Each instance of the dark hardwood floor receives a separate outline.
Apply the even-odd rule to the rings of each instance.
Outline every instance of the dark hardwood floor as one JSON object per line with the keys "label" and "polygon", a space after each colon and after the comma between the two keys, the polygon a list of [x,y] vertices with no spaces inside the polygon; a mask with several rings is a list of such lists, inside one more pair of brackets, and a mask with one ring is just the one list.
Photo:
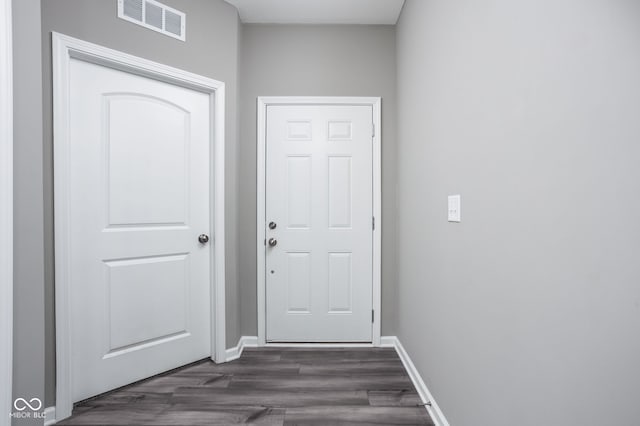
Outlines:
{"label": "dark hardwood floor", "polygon": [[58,425],[178,425],[183,426],[249,424],[258,425],[433,425],[413,385],[394,349],[369,348],[337,349],[262,348],[244,350],[241,359],[220,365],[205,361],[146,380],[76,405],[72,416]]}

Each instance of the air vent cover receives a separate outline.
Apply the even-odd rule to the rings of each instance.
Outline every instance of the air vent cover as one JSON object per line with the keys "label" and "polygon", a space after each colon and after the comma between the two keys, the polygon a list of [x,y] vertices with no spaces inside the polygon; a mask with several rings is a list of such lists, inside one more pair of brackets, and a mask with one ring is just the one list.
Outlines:
{"label": "air vent cover", "polygon": [[118,0],[118,17],[131,22],[174,38],[184,41],[186,40],[186,17],[185,13],[176,10],[154,0]]}

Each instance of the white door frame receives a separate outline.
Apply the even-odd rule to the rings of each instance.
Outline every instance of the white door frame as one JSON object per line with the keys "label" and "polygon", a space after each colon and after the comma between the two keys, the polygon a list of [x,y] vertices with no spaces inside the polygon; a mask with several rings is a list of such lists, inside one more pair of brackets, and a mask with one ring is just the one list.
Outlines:
{"label": "white door frame", "polygon": [[[257,102],[257,299],[258,345],[266,346],[266,248],[264,242],[266,238],[266,140],[266,131],[267,107],[271,105],[364,105],[373,107],[373,162],[372,166],[373,174],[373,215],[375,219],[375,226],[373,232],[373,264],[372,307],[374,311],[374,317],[372,325],[372,343],[368,345],[380,346],[381,321],[381,246],[382,224],[381,201],[382,192],[381,179],[381,98],[377,97],[258,97]],[[305,344],[305,346],[330,346],[323,344]],[[343,344],[331,345],[332,346],[348,346]],[[284,346],[281,344],[269,344],[276,346]]]}
{"label": "white door frame", "polygon": [[0,384],[0,426],[8,426],[11,419],[8,414],[12,411],[13,305],[13,96],[12,23],[11,0],[0,0],[0,17],[2,17],[0,36],[0,91],[1,95],[0,100]]}
{"label": "white door frame", "polygon": [[60,419],[68,417],[72,412],[70,353],[70,299],[69,278],[71,261],[69,248],[70,232],[69,214],[70,208],[69,175],[70,130],[69,126],[70,88],[70,61],[75,59],[105,66],[195,90],[209,95],[213,116],[211,133],[211,163],[213,170],[210,175],[211,183],[211,225],[213,246],[211,262],[211,359],[219,363],[225,361],[225,258],[224,211],[224,152],[225,134],[224,130],[225,84],[218,81],[63,35],[53,32],[54,151],[54,172],[55,252],[56,314],[56,417]]}

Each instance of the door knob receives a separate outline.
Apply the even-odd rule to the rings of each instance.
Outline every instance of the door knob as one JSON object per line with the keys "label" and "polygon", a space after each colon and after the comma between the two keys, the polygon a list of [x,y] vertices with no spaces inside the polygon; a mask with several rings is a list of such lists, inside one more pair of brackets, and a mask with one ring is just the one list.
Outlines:
{"label": "door knob", "polygon": [[272,222],[269,223],[268,228],[272,230],[276,229],[277,225],[276,223],[272,221]]}
{"label": "door knob", "polygon": [[209,240],[209,236],[205,234],[201,234],[200,236],[199,234],[198,241],[202,244],[206,244]]}
{"label": "door knob", "polygon": [[270,238],[268,241],[269,246],[273,247],[277,245],[277,240],[274,238]]}

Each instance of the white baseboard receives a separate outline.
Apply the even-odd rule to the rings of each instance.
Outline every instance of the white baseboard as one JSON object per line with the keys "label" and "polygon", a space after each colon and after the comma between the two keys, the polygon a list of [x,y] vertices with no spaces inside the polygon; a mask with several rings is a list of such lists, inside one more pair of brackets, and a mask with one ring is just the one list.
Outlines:
{"label": "white baseboard", "polygon": [[381,347],[391,347],[395,348],[417,391],[428,412],[436,426],[450,426],[444,415],[424,382],[408,354],[399,340],[396,336],[381,336]]}
{"label": "white baseboard", "polygon": [[46,407],[45,409],[45,413],[44,426],[54,425],[56,422],[56,410],[55,406],[50,406],[52,407]]}
{"label": "white baseboard", "polygon": [[224,362],[227,362],[239,359],[245,347],[258,347],[258,336],[242,336],[239,340],[237,345],[234,347],[226,349],[225,359]]}

